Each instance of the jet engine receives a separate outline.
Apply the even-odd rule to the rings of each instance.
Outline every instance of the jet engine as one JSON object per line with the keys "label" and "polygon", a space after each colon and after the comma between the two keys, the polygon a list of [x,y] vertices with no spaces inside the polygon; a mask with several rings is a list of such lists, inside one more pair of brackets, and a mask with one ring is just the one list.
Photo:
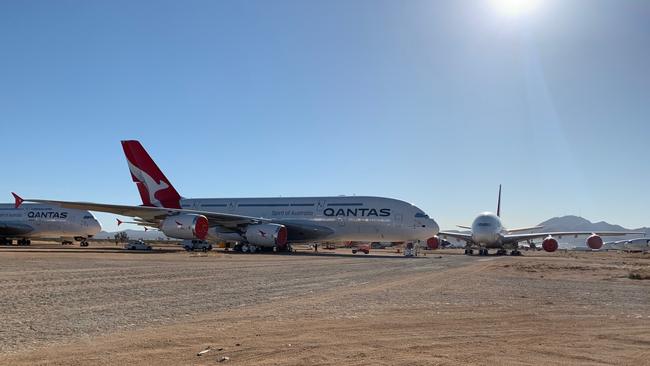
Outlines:
{"label": "jet engine", "polygon": [[543,241],[542,244],[542,248],[547,252],[553,252],[557,250],[558,248],[558,243],[556,239],[551,236],[547,236]]}
{"label": "jet engine", "polygon": [[593,250],[597,250],[601,248],[603,245],[603,241],[601,237],[595,234],[593,234],[586,239],[586,243],[589,248]]}
{"label": "jet engine", "polygon": [[208,219],[204,215],[190,214],[180,214],[182,215],[168,216],[162,223],[160,229],[164,234],[170,237],[182,239],[198,239],[205,240],[209,229]]}
{"label": "jet engine", "polygon": [[271,247],[276,246],[280,249],[284,249],[287,244],[288,234],[287,229],[284,225],[274,224],[256,224],[254,225],[249,225],[243,235],[248,242],[250,244],[258,246]]}
{"label": "jet engine", "polygon": [[438,237],[436,236],[434,236],[430,238],[426,241],[428,248],[432,250],[438,249],[440,245],[440,241]]}

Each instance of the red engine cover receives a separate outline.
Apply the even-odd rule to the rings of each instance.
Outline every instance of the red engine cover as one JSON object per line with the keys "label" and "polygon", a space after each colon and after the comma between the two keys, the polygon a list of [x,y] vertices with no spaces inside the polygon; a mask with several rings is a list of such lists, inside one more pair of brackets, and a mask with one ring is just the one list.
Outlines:
{"label": "red engine cover", "polygon": [[283,226],[279,228],[277,235],[276,244],[280,249],[285,249],[287,246],[288,232],[287,227]]}
{"label": "red engine cover", "polygon": [[586,242],[587,246],[593,250],[597,250],[601,248],[603,245],[603,241],[601,237],[595,234],[594,234],[587,238]]}
{"label": "red engine cover", "polygon": [[440,244],[440,241],[438,237],[435,236],[430,238],[427,241],[427,246],[432,250],[434,250],[438,248]]}
{"label": "red engine cover", "polygon": [[549,252],[553,252],[557,250],[558,248],[558,244],[557,240],[551,237],[547,237],[542,243],[542,247],[545,251]]}
{"label": "red engine cover", "polygon": [[195,222],[194,231],[196,237],[202,240],[206,239],[209,228],[209,223],[206,217],[201,215],[202,216],[198,216]]}

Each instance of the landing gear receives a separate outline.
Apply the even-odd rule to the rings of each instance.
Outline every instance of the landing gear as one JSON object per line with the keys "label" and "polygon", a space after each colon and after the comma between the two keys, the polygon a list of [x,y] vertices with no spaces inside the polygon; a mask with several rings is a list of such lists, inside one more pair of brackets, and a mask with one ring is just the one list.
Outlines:
{"label": "landing gear", "polygon": [[507,254],[507,251],[504,249],[499,249],[496,253],[497,256],[502,256]]}
{"label": "landing gear", "polygon": [[520,256],[521,254],[522,253],[518,250],[512,250],[510,254],[512,256]]}
{"label": "landing gear", "polygon": [[31,241],[27,239],[20,239],[17,241],[17,245],[22,246],[27,246],[31,244]]}
{"label": "landing gear", "polygon": [[89,245],[89,243],[85,240],[84,240],[80,242],[80,247],[88,247]]}
{"label": "landing gear", "polygon": [[464,254],[467,255],[473,255],[473,249],[465,249],[465,250]]}
{"label": "landing gear", "polygon": [[65,240],[60,244],[65,245],[71,245],[73,244],[72,241]]}
{"label": "landing gear", "polygon": [[2,238],[0,238],[0,245],[7,245],[11,246],[13,243],[14,242],[10,239]]}
{"label": "landing gear", "polygon": [[487,256],[489,253],[488,249],[486,248],[480,248],[479,251],[479,256]]}

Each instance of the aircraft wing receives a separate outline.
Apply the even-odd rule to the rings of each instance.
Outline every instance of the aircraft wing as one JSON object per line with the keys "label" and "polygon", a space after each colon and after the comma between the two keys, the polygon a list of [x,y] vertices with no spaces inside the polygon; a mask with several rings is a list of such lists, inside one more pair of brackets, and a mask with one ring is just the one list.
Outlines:
{"label": "aircraft wing", "polygon": [[519,232],[523,231],[540,229],[544,227],[542,226],[533,226],[531,227],[526,227],[511,229],[509,229],[505,230],[509,233]]}
{"label": "aircraft wing", "polygon": [[439,232],[438,236],[444,238],[442,239],[452,238],[465,241],[467,242],[471,242],[472,238],[471,234],[462,233],[454,232],[448,232],[442,231],[444,232]]}
{"label": "aircraft wing", "polygon": [[302,223],[288,222],[257,217],[197,210],[141,206],[120,205],[84,202],[80,202],[34,199],[23,199],[15,194],[16,208],[24,201],[57,205],[66,208],[112,213],[117,215],[140,218],[142,223],[146,223],[149,226],[156,226],[167,217],[182,214],[195,214],[205,216],[208,220],[210,227],[219,226],[224,228],[237,230],[242,225],[247,225],[261,223],[273,223],[282,224],[286,226],[290,234],[295,233],[297,237],[302,237],[312,239],[321,239],[326,237],[332,233],[331,229],[324,227]]}
{"label": "aircraft wing", "polygon": [[601,236],[611,236],[634,235],[645,235],[645,232],[621,232],[599,231],[574,231],[572,232],[546,232],[540,233],[518,234],[512,234],[504,236],[504,242],[508,242],[511,243],[541,238],[544,238],[550,235],[557,238],[561,238],[563,236],[571,236],[590,235],[595,234]]}
{"label": "aircraft wing", "polygon": [[16,236],[25,235],[33,231],[33,228],[29,225],[23,223],[13,222],[4,222],[0,224],[0,236]]}

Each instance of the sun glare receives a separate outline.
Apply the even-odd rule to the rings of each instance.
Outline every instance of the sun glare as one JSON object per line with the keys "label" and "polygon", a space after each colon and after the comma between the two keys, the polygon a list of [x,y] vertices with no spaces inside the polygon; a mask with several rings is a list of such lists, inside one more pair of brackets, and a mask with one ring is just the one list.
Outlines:
{"label": "sun glare", "polygon": [[539,7],[541,0],[489,0],[493,9],[502,16],[509,18],[517,18],[521,17],[526,16],[532,13]]}

